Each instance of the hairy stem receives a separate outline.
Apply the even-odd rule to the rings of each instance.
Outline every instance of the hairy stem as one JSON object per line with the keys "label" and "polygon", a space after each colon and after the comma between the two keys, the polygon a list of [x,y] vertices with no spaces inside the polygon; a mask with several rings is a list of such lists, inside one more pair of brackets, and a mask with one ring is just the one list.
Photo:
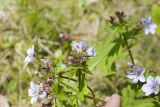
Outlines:
{"label": "hairy stem", "polygon": [[60,78],[62,78],[70,80],[77,82],[77,81],[78,80],[71,78],[65,76],[59,75]]}
{"label": "hairy stem", "polygon": [[78,78],[79,88],[79,92],[82,90],[81,85],[81,78],[82,74],[81,70],[78,70]]}
{"label": "hairy stem", "polygon": [[93,100],[95,107],[98,107],[96,106],[95,95],[92,89],[88,86],[87,87],[90,91],[93,97]]}
{"label": "hairy stem", "polygon": [[134,60],[130,47],[128,42],[125,36],[126,35],[121,34],[125,42],[127,49],[128,52],[131,60],[133,65],[134,63],[135,65]]}

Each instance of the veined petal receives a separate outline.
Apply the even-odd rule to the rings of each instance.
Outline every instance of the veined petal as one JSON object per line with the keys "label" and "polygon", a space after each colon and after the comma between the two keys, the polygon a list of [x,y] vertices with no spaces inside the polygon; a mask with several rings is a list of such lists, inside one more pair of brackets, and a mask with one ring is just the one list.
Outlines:
{"label": "veined petal", "polygon": [[152,17],[150,16],[149,16],[146,18],[148,23],[150,23]]}
{"label": "veined petal", "polygon": [[150,29],[147,28],[149,27],[145,27],[144,30],[144,34],[147,35],[149,34]]}
{"label": "veined petal", "polygon": [[159,84],[154,91],[155,95],[157,95],[159,91]]}
{"label": "veined petal", "polygon": [[149,26],[150,29],[155,29],[157,26],[157,24],[153,23],[152,22]]}
{"label": "veined petal", "polygon": [[149,31],[152,35],[153,34],[155,33],[155,29],[151,28],[153,29],[149,29]]}
{"label": "veined petal", "polygon": [[151,16],[147,16],[149,17],[143,18],[141,19],[141,23],[144,25],[148,24],[148,22],[149,24],[151,20]]}
{"label": "veined petal", "polygon": [[35,88],[35,85],[33,81],[30,82],[30,87],[33,88]]}
{"label": "veined petal", "polygon": [[147,96],[153,93],[153,91],[149,85],[148,84],[144,84],[142,87],[142,91],[145,92],[146,97]]}
{"label": "veined petal", "polygon": [[130,79],[134,79],[136,76],[132,73],[130,74],[129,74],[126,76]]}
{"label": "veined petal", "polygon": [[139,78],[139,79],[141,82],[145,82],[145,78],[144,75],[140,75]]}
{"label": "veined petal", "polygon": [[160,77],[158,75],[155,79],[155,81],[159,86],[160,82]]}
{"label": "veined petal", "polygon": [[86,52],[88,56],[96,56],[95,48],[94,48],[91,47],[87,49]]}
{"label": "veined petal", "polygon": [[47,95],[47,94],[48,93],[44,92],[40,95],[39,96],[42,100],[46,99]]}
{"label": "veined petal", "polygon": [[33,61],[34,57],[28,56],[26,57],[24,62],[28,64],[29,63]]}
{"label": "veined petal", "polygon": [[38,96],[34,96],[36,97],[32,97],[31,100],[31,104],[33,104],[37,102]]}
{"label": "veined petal", "polygon": [[154,80],[152,76],[149,76],[147,79],[147,84],[152,85],[154,84]]}
{"label": "veined petal", "polygon": [[30,56],[34,56],[34,47],[33,45],[31,49],[30,47],[27,51],[27,55]]}
{"label": "veined petal", "polygon": [[133,77],[132,83],[134,83],[134,84],[138,82],[138,78],[136,76],[134,79]]}

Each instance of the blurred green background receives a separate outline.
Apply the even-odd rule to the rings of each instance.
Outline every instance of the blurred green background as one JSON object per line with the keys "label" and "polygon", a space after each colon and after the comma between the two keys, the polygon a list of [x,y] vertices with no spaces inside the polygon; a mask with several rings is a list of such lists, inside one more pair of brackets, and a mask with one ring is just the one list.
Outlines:
{"label": "blurred green background", "polygon": [[[58,53],[61,57],[65,57],[65,54],[60,54],[61,52],[65,53],[68,44],[62,45],[59,40],[59,35],[62,33],[75,40],[83,39],[93,46],[103,45],[109,35],[115,36],[110,32],[109,16],[113,15],[117,11],[124,11],[126,18],[133,23],[139,23],[142,17],[145,17],[152,14],[153,20],[159,25],[156,31],[156,35],[143,36],[143,33],[136,42],[137,42],[132,50],[133,50],[134,57],[137,64],[151,70],[156,71],[160,70],[160,60],[160,43],[160,0],[0,0],[0,96],[0,100],[4,101],[4,96],[8,101],[9,105],[12,107],[32,107],[29,105],[30,99],[28,96],[28,89],[30,80],[32,80],[32,76],[36,72],[36,69],[27,68],[24,73],[21,73],[24,67],[24,59],[26,55],[26,50],[33,45],[35,45],[37,53],[42,53],[38,55],[41,57],[44,56],[51,59],[55,58]],[[119,88],[118,81],[114,78],[118,78],[125,75],[126,71],[125,70],[129,61],[128,57],[124,58],[126,59],[120,60],[117,64],[117,71],[115,75],[112,79],[107,75],[106,71],[99,69],[94,70],[92,75],[88,77],[89,83],[96,93],[96,95],[102,97],[113,94]],[[88,101],[87,103],[81,106],[87,107],[93,105]]]}

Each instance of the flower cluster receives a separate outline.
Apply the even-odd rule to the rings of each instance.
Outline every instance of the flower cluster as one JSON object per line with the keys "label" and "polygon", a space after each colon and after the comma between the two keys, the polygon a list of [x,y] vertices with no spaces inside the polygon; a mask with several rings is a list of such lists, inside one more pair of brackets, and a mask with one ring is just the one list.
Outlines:
{"label": "flower cluster", "polygon": [[91,57],[94,56],[96,56],[95,48],[91,47],[88,46],[85,42],[86,41],[81,40],[79,41],[72,41],[71,46],[73,51],[76,51],[78,53],[83,53],[83,52],[87,55]]}
{"label": "flower cluster", "polygon": [[144,27],[144,34],[146,35],[150,33],[153,34],[155,33],[155,29],[157,28],[157,24],[153,23],[151,20],[151,16],[147,16],[149,17],[143,18],[141,19],[141,23]]}
{"label": "flower cluster", "polygon": [[[35,103],[36,101],[37,103],[38,98],[40,98],[44,100],[47,96],[47,93],[43,91],[43,84],[41,83],[40,85],[36,84],[32,81],[30,83],[30,89],[28,90],[28,94],[31,98],[32,96],[31,100],[31,104]],[[40,93],[41,93],[41,94],[40,95]]]}
{"label": "flower cluster", "polygon": [[145,82],[146,80],[146,85],[145,83],[142,87],[142,91],[145,92],[145,95],[148,96],[153,93],[156,95],[158,94],[159,90],[160,81],[160,77],[158,75],[155,79],[151,76],[148,76],[147,80],[147,82],[145,77],[144,74],[145,70],[142,68],[138,66],[135,66],[131,64],[128,64],[128,66],[134,71],[126,76],[133,81],[131,82],[134,83],[134,84],[138,82],[138,80],[141,82]]}
{"label": "flower cluster", "polygon": [[[41,107],[45,107],[53,104],[51,103],[54,98],[55,97],[51,87],[53,86],[54,81],[52,77],[48,77],[48,79],[44,82],[39,84],[35,84],[32,80],[30,83],[30,89],[28,90],[28,94],[31,98],[31,104],[37,103],[38,99],[42,100]],[[76,58],[73,59],[70,58],[70,60],[77,60],[75,59],[77,58],[82,59],[88,57],[94,56],[96,55],[95,48],[91,47],[88,46],[84,41],[80,40],[79,42],[75,41],[72,42],[71,45],[72,50],[77,52],[75,56]],[[45,59],[43,59],[37,60],[40,58],[36,58],[34,48],[34,46],[33,45],[31,49],[30,47],[27,51],[27,58],[26,56],[24,63],[25,61],[26,65],[29,63],[31,63],[34,59],[39,61],[41,64],[41,65],[40,69],[45,70],[51,70],[52,65],[50,61]],[[61,64],[61,68],[65,69],[67,67],[63,64]],[[44,101],[49,99],[48,96],[51,98],[49,102],[47,101],[48,102],[46,105],[46,101]],[[58,74],[59,73],[55,74],[58,75]],[[79,59],[78,61],[80,61]],[[54,73],[53,75],[55,75]]]}
{"label": "flower cluster", "polygon": [[137,83],[139,79],[140,82],[145,82],[145,79],[144,74],[145,70],[142,68],[138,66],[133,66],[135,65],[128,64],[131,69],[132,67],[133,72],[127,75],[128,78],[132,80],[132,83]]}

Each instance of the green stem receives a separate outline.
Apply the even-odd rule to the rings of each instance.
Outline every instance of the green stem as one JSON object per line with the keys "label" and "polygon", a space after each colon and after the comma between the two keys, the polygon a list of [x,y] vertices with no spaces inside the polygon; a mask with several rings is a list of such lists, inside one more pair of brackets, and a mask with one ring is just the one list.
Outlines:
{"label": "green stem", "polygon": [[67,77],[60,75],[59,76],[59,77],[70,80],[77,82],[77,80],[72,78]]}
{"label": "green stem", "polygon": [[96,106],[95,95],[92,89],[88,86],[87,87],[90,91],[93,97],[93,100],[95,107],[98,107]]}
{"label": "green stem", "polygon": [[78,78],[79,88],[79,92],[80,92],[82,88],[81,87],[81,77],[82,73],[80,69],[78,71]]}
{"label": "green stem", "polygon": [[96,98],[89,96],[85,95],[86,98],[97,101],[97,102],[101,102],[102,104],[106,104],[106,101],[102,100],[103,99]]}
{"label": "green stem", "polygon": [[132,53],[130,49],[130,47],[126,38],[125,35],[121,34],[123,36],[125,43],[127,47],[127,50],[129,54],[130,58],[132,62],[132,64],[136,64],[134,63],[134,59]]}

